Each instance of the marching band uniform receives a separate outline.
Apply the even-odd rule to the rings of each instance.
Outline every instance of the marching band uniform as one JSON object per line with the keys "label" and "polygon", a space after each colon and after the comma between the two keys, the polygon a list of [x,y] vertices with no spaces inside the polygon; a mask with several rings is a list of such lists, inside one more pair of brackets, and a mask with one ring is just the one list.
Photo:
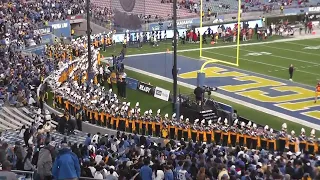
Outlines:
{"label": "marching band uniform", "polygon": [[217,124],[213,126],[214,132],[214,140],[217,145],[220,145],[221,141],[221,129],[222,125],[221,121],[221,117],[219,117],[217,121]]}
{"label": "marching band uniform", "polygon": [[299,138],[299,151],[301,152],[305,152],[307,148],[307,138],[305,134],[305,129],[303,128],[301,128],[301,132]]}
{"label": "marching band uniform", "polygon": [[308,153],[318,153],[318,144],[315,138],[315,131],[316,130],[312,129],[310,135],[310,136],[307,141],[307,145],[306,149],[310,152]]}
{"label": "marching band uniform", "polygon": [[279,146],[278,149],[280,152],[284,152],[285,148],[287,148],[288,135],[287,134],[287,125],[285,122],[282,126],[282,130],[279,132],[278,137]]}
{"label": "marching band uniform", "polygon": [[237,138],[237,142],[239,145],[240,146],[245,146],[246,144],[246,136],[245,123],[243,122],[242,121],[240,125],[241,127],[238,131]]}
{"label": "marching band uniform", "polygon": [[269,132],[268,131],[269,127],[267,124],[264,128],[264,131],[261,133],[260,138],[260,148],[266,150],[268,150],[269,149],[268,144],[268,136]]}
{"label": "marching band uniform", "polygon": [[299,150],[298,142],[297,141],[298,139],[295,135],[295,131],[291,131],[291,135],[288,139],[288,147],[289,151],[294,152],[298,152]]}
{"label": "marching band uniform", "polygon": [[249,131],[249,137],[250,137],[249,139],[251,140],[251,144],[247,144],[247,147],[253,149],[258,149],[256,148],[260,147],[260,138],[258,137],[256,132],[257,126],[256,124],[253,124],[252,128]]}
{"label": "marching band uniform", "polygon": [[231,143],[229,133],[229,128],[230,128],[228,124],[228,121],[225,117],[224,124],[222,127],[221,136],[222,146],[226,146]]}
{"label": "marching band uniform", "polygon": [[191,136],[191,139],[194,143],[195,142],[198,140],[198,135],[197,131],[198,127],[199,119],[196,119],[194,122],[194,123],[190,130],[191,134],[190,132]]}
{"label": "marching band uniform", "polygon": [[203,142],[207,142],[206,133],[204,123],[205,125],[205,121],[204,119],[199,123],[201,123],[198,129],[198,132],[197,137],[198,141]]}
{"label": "marching band uniform", "polygon": [[169,122],[168,118],[168,114],[165,114],[164,119],[162,123],[161,136],[163,138],[167,138],[169,135],[169,131],[168,128],[169,130],[168,122]]}
{"label": "marching band uniform", "polygon": [[162,119],[160,113],[160,109],[158,109],[156,117],[154,119],[153,128],[154,128],[153,132],[154,130],[154,135],[157,137],[161,137],[162,121]]}
{"label": "marching band uniform", "polygon": [[270,128],[270,130],[268,134],[268,150],[271,150],[276,151],[277,149],[277,143],[275,135],[272,128]]}
{"label": "marching band uniform", "polygon": [[177,121],[176,120],[176,113],[174,113],[171,118],[171,121],[169,123],[169,135],[170,139],[175,139],[176,135],[176,131],[175,126]]}
{"label": "marching band uniform", "polygon": [[237,140],[238,128],[239,130],[238,125],[238,119],[235,119],[233,123],[233,125],[230,129],[230,143],[234,148],[237,144]]}

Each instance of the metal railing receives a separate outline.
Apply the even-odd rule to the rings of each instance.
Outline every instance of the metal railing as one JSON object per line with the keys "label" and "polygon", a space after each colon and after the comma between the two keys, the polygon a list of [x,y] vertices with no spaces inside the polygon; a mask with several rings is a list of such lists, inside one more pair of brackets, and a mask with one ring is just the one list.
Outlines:
{"label": "metal railing", "polygon": [[29,171],[15,170],[11,170],[11,172],[15,172],[13,173],[17,174],[17,178],[20,179],[28,179],[33,180],[34,178],[34,173],[33,171]]}

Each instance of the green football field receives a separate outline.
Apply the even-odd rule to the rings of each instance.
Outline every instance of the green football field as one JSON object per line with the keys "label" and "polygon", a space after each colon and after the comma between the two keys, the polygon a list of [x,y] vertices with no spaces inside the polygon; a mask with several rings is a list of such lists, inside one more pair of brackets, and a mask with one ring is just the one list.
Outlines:
{"label": "green football field", "polygon": [[[240,49],[239,68],[245,70],[279,78],[289,80],[288,69],[289,65],[293,64],[295,68],[294,81],[314,87],[320,78],[320,73],[319,69],[320,61],[320,39],[317,38],[293,41],[275,36],[268,40],[260,42],[255,40],[241,44]],[[267,114],[223,99],[215,98],[216,100],[232,106],[237,109],[240,115],[249,119],[259,124],[266,124],[267,120],[268,125],[276,129],[280,129],[283,122],[288,123],[288,129],[298,132],[302,126],[272,115]],[[208,44],[203,46],[202,55],[210,58],[233,63],[236,63],[236,48],[234,43],[227,43],[220,42],[214,45]],[[169,102],[165,102],[140,92],[128,89],[128,96],[124,101],[130,101],[132,105],[139,100],[143,112],[151,108],[155,112],[158,108],[162,109],[162,114],[167,113],[172,113]],[[127,55],[155,53],[164,53],[167,49],[172,50],[171,41],[161,42],[159,47],[153,47],[146,43],[142,48],[127,48]],[[202,64],[204,61],[199,58],[199,44],[194,43],[186,44],[179,43],[178,48],[178,55],[190,57],[198,61]],[[128,76],[145,82],[149,82],[153,85],[162,87],[166,89],[172,90],[172,84],[162,80],[140,74],[136,72],[127,70]],[[120,52],[122,45],[117,45],[107,48],[107,51],[102,53],[106,58],[112,54],[116,55]],[[180,86],[179,87],[181,94],[190,94],[193,90]],[[305,127],[308,132],[311,128]],[[281,42],[282,39],[287,42]]]}
{"label": "green football field", "polygon": [[[308,85],[315,86],[320,77],[320,39],[309,39],[307,40],[303,40],[284,42],[264,43],[257,43],[254,45],[240,46],[239,64],[239,68],[245,70],[267,75],[285,79],[289,79],[288,68],[292,63],[295,66],[294,81]],[[236,63],[236,47],[228,45],[224,45],[213,49],[202,49],[202,56],[232,63]],[[179,53],[182,55],[194,58],[199,58],[199,52],[198,51],[188,51]]]}
{"label": "green football field", "polygon": [[[265,41],[258,41],[254,40],[243,43],[240,44],[239,68],[242,69],[258,73],[272,76],[284,79],[289,79],[288,68],[292,63],[294,66],[296,71],[294,74],[294,81],[308,85],[315,86],[317,80],[320,80],[320,38],[300,40],[281,42],[286,39],[275,36]],[[236,47],[234,43],[226,43],[220,42],[214,45],[208,44],[203,44],[202,56],[232,63],[236,63]],[[167,41],[168,42],[161,43],[159,47],[153,47],[147,44],[142,49],[134,48],[128,48],[127,53],[128,55],[164,52],[168,49],[172,51],[171,42]],[[178,55],[190,57],[199,60],[199,56],[200,52],[199,48],[199,44],[190,43],[184,44],[179,43],[178,48]],[[112,56],[110,55],[119,53],[122,46],[118,45],[107,50],[107,52],[101,52],[105,56]]]}

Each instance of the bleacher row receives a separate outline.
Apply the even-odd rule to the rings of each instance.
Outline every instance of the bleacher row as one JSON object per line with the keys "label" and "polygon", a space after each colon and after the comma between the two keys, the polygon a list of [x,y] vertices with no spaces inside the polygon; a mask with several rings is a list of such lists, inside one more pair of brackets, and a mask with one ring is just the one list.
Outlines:
{"label": "bleacher row", "polygon": [[[159,17],[164,18],[168,17],[168,15],[172,16],[172,10],[173,8],[171,3],[161,3],[161,0],[138,0],[140,1],[135,1],[135,6],[131,12],[128,13],[136,14],[149,15],[153,16],[153,17],[157,15]],[[116,9],[120,11],[121,12],[125,12],[121,6],[120,1],[118,0],[92,0],[91,2],[95,5],[99,7],[107,7],[112,9],[112,10]],[[181,9],[177,9],[177,16],[180,18],[189,17],[192,15],[196,16],[196,14],[194,13],[190,13],[188,9],[182,8]]]}
{"label": "bleacher row", "polygon": [[[294,0],[289,3],[289,0],[278,1],[272,0],[274,1],[266,0],[243,0],[242,4],[246,9],[246,11],[259,11],[263,10],[263,5],[268,5],[268,6],[272,5],[274,9],[278,10],[283,3],[285,8],[291,8],[309,6],[315,6],[320,5],[320,0],[311,0],[307,1],[299,0]],[[149,15],[153,16],[157,15],[161,17],[165,17],[172,14],[172,3],[161,3],[161,0],[140,0],[136,1],[134,9],[129,13],[138,14]],[[230,13],[238,11],[238,1],[234,0],[208,0],[210,1],[203,0],[203,7],[204,11],[210,10],[215,13]],[[100,7],[107,7],[112,9],[116,9],[120,11],[123,11],[119,0],[92,0],[91,2],[96,5]],[[196,15],[195,13],[191,14],[189,10],[184,8],[182,8],[177,10],[177,15],[179,18],[190,17],[190,15]],[[194,1],[192,2],[198,3],[198,1]],[[185,2],[189,2],[188,0]]]}
{"label": "bleacher row", "polygon": [[[34,110],[29,109],[26,107],[19,108],[11,107],[7,107],[5,106],[0,109],[0,131],[2,131],[1,137],[3,142],[4,141],[9,144],[13,144],[18,141],[19,142],[23,144],[24,144],[23,139],[18,136],[19,129],[24,125],[28,127],[32,126],[31,125],[35,120],[34,115],[35,117],[35,112],[32,111]],[[66,136],[68,141],[71,142],[83,143],[85,139],[86,135],[85,133],[79,131],[75,131],[75,134],[73,135]],[[57,142],[61,142],[65,136],[57,132],[51,132],[51,137],[55,137],[54,138]],[[51,120],[51,125],[54,129],[58,124],[58,122]]]}

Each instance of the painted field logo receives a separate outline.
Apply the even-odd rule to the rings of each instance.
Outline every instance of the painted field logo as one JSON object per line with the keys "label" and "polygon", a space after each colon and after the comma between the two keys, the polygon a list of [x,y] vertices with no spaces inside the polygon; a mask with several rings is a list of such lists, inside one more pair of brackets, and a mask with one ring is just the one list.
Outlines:
{"label": "painted field logo", "polygon": [[266,55],[270,55],[273,53],[265,52],[256,52],[252,53],[249,53],[244,56],[259,56]]}
{"label": "painted field logo", "polygon": [[309,47],[305,47],[304,49],[315,50],[316,50],[320,49],[320,46],[307,46]]}

